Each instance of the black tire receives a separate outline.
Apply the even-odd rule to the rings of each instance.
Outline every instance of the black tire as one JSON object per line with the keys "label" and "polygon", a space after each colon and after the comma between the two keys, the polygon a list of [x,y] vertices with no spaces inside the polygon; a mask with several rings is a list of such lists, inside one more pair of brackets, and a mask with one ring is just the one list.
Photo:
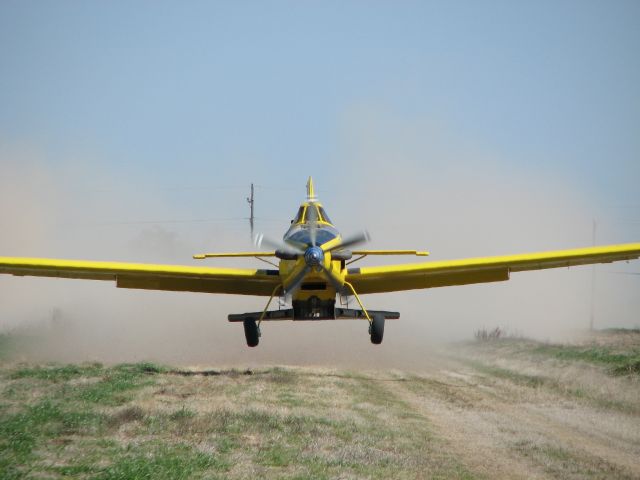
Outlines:
{"label": "black tire", "polygon": [[260,335],[259,328],[256,323],[255,319],[251,318],[248,318],[243,321],[245,334],[247,345],[250,347],[256,347],[259,343],[259,339]]}
{"label": "black tire", "polygon": [[385,322],[385,317],[381,315],[374,315],[370,327],[370,336],[372,344],[381,344],[383,339]]}

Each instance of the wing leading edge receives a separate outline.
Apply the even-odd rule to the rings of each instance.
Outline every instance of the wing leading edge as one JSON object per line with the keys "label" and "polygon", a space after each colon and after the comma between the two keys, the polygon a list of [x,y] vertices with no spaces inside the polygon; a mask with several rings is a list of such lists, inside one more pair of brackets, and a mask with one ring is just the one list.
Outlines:
{"label": "wing leading edge", "polygon": [[280,282],[277,270],[218,268],[172,265],[68,260],[10,257],[0,257],[0,274],[10,274],[18,276],[31,276],[114,281],[119,288],[216,293],[269,296]]}
{"label": "wing leading edge", "polygon": [[[120,288],[270,296],[281,281],[277,270],[218,268],[172,265],[8,257],[0,257],[0,274],[112,281]],[[345,280],[353,285],[358,293],[366,294],[500,281],[508,280],[512,272],[574,266],[636,259],[640,257],[640,243],[525,254],[373,267],[349,268]]]}
{"label": "wing leading edge", "polygon": [[474,258],[448,261],[441,261],[373,267],[352,268],[347,271],[346,281],[352,284],[358,293],[376,293],[501,281],[509,280],[511,272],[515,272],[620,261],[636,259],[640,257],[640,243],[626,244],[504,256]]}

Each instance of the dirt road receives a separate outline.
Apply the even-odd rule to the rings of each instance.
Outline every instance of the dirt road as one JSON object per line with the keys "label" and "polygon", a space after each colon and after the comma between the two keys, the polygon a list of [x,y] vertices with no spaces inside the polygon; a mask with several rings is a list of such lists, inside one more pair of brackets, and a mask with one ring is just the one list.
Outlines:
{"label": "dirt road", "polygon": [[394,385],[390,392],[402,398],[414,411],[428,419],[437,435],[442,438],[465,466],[476,475],[488,478],[640,478],[640,417],[631,405],[619,409],[604,408],[582,391],[569,386],[565,389],[557,389],[557,384],[551,379],[547,385],[541,378],[515,373],[511,378],[500,369],[494,370],[485,364],[462,357],[447,356],[434,358],[433,370],[411,377],[411,381]]}

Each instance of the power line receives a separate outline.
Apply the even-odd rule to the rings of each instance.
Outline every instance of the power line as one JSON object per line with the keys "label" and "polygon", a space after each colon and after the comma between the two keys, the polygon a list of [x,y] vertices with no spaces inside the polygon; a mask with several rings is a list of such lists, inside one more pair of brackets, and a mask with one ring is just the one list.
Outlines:
{"label": "power line", "polygon": [[[81,227],[123,226],[147,225],[162,224],[181,224],[204,223],[217,223],[246,221],[251,219],[248,217],[228,217],[226,218],[214,218],[192,219],[180,219],[158,220],[135,220],[129,221],[125,220],[121,221],[92,222],[82,223],[61,223],[60,226]],[[288,220],[282,218],[254,217],[254,221],[267,222],[280,222],[284,223]]]}
{"label": "power line", "polygon": [[70,223],[62,224],[62,226],[91,227],[110,226],[124,226],[164,224],[178,224],[201,223],[211,223],[222,222],[243,221],[247,219],[246,217],[231,217],[227,218],[218,218],[196,219],[151,220],[115,221],[83,223]]}

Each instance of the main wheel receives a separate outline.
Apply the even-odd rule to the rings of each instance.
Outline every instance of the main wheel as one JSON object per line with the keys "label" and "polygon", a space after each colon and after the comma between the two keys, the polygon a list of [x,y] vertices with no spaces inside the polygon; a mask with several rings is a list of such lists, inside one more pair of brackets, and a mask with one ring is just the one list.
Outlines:
{"label": "main wheel", "polygon": [[381,315],[374,315],[369,329],[371,341],[374,344],[381,344],[383,339],[384,330],[385,322],[385,317]]}
{"label": "main wheel", "polygon": [[260,332],[259,328],[256,323],[255,319],[251,318],[248,318],[243,321],[246,340],[248,347],[256,347],[259,343]]}

